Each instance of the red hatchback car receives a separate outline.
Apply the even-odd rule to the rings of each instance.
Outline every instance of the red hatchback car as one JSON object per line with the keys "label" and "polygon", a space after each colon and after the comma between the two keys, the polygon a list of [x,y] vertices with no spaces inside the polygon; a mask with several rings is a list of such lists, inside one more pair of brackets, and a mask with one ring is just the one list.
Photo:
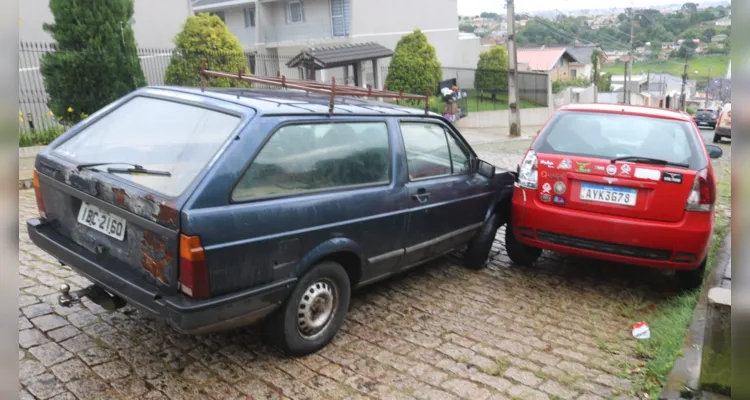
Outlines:
{"label": "red hatchback car", "polygon": [[710,158],[722,157],[722,149],[712,145],[706,146],[696,125],[688,114],[662,109],[611,104],[578,105],[562,106],[547,123],[535,139],[518,169],[518,178],[513,196],[511,217],[505,238],[507,253],[513,262],[523,265],[533,264],[544,249],[576,255],[650,267],[675,270],[682,287],[689,289],[701,286],[713,224],[716,186]]}

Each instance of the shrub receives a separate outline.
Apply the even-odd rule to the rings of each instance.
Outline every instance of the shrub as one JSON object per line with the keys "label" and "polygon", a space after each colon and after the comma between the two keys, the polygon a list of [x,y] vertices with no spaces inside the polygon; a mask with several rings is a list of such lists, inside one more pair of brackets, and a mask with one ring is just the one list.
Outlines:
{"label": "shrub", "polygon": [[478,61],[474,84],[475,89],[485,91],[492,93],[493,100],[495,100],[496,94],[502,91],[507,91],[508,85],[508,70],[509,68],[507,51],[505,47],[497,45],[492,47],[489,51],[482,52]]}
{"label": "shrub", "polygon": [[[230,32],[225,24],[218,16],[205,13],[200,13],[195,16],[190,16],[183,25],[183,29],[174,39],[176,50],[165,73],[165,83],[169,85],[184,86],[201,86],[201,63],[205,58],[208,70],[236,73],[242,70],[243,74],[250,74],[246,64],[243,49],[238,39]],[[236,79],[211,77],[207,79],[207,86],[218,87],[247,87],[251,84]]]}
{"label": "shrub", "polygon": [[[75,123],[81,120],[80,113],[91,114],[135,89],[146,84],[137,53],[133,31],[130,24],[134,11],[133,0],[110,1],[78,0],[50,0],[49,5],[55,23],[43,25],[43,29],[51,35],[56,44],[56,51],[44,54],[40,62],[40,69],[49,98],[48,107],[66,123]],[[77,112],[67,112],[70,108]]]}
{"label": "shrub", "polygon": [[442,76],[441,65],[437,58],[435,48],[429,43],[425,34],[417,28],[414,32],[404,35],[398,42],[391,61],[386,82],[388,89],[396,91],[402,89],[407,93],[422,95],[429,89],[431,93],[435,94]]}

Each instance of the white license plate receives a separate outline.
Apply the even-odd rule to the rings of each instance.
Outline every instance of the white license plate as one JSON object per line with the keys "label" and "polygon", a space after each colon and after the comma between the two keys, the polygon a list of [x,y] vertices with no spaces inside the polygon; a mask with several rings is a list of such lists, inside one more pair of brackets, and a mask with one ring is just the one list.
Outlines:
{"label": "white license plate", "polygon": [[81,206],[78,217],[78,222],[86,226],[119,240],[123,240],[125,235],[126,227],[126,220],[123,218],[103,210],[98,207],[83,202]]}
{"label": "white license plate", "polygon": [[708,125],[708,123],[706,122],[698,122],[699,125]]}
{"label": "white license plate", "polygon": [[580,200],[585,201],[613,204],[628,206],[635,206],[637,198],[637,189],[603,185],[587,183],[582,183],[580,194]]}

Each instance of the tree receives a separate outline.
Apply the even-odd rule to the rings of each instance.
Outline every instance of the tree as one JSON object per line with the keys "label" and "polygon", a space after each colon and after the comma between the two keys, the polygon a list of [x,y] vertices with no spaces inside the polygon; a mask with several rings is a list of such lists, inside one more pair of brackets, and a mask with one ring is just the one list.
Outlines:
{"label": "tree", "polygon": [[501,15],[497,13],[491,12],[482,12],[480,15],[481,18],[494,19],[501,19]]}
{"label": "tree", "polygon": [[590,62],[592,63],[592,75],[591,80],[598,88],[601,76],[600,75],[600,68],[601,62],[605,56],[603,52],[597,48],[592,51]]}
{"label": "tree", "polygon": [[403,89],[406,93],[417,94],[425,94],[428,89],[433,93],[437,90],[442,74],[441,65],[437,58],[435,48],[428,42],[427,37],[421,30],[415,28],[414,32],[404,35],[397,44],[389,68],[386,84],[390,90],[398,90]]}
{"label": "tree", "polygon": [[697,3],[687,2],[682,5],[681,10],[683,13],[694,14],[698,12],[697,8],[698,4]]}
{"label": "tree", "polygon": [[703,33],[703,38],[704,42],[709,43],[710,43],[714,35],[715,37],[716,33],[716,30],[713,28],[707,28]]}
{"label": "tree", "polygon": [[508,71],[509,67],[507,49],[503,46],[495,45],[488,51],[482,52],[478,61],[474,84],[475,89],[490,92],[494,101],[496,98],[496,94],[502,91],[507,91],[508,85]]}
{"label": "tree", "polygon": [[43,25],[43,29],[51,35],[56,44],[56,51],[44,54],[40,61],[40,69],[49,98],[48,108],[66,123],[75,123],[146,83],[137,53],[133,31],[130,25],[134,11],[134,0],[109,1],[87,0],[50,0],[49,5],[55,23]]}
{"label": "tree", "polygon": [[[207,69],[225,72],[249,74],[242,47],[239,41],[227,28],[225,24],[218,16],[205,13],[200,13],[194,16],[190,16],[183,25],[182,30],[174,39],[176,47],[175,52],[165,73],[165,83],[169,85],[188,86],[199,86],[201,82],[201,74],[202,60],[206,60]],[[207,86],[218,87],[247,87],[252,85],[237,79],[211,77],[207,79]]]}

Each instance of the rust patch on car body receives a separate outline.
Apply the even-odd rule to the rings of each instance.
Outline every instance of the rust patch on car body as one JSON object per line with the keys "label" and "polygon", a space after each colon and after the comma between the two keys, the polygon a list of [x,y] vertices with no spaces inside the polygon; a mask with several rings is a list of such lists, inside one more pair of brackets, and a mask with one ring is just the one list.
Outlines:
{"label": "rust patch on car body", "polygon": [[115,203],[118,207],[124,208],[126,203],[126,198],[128,198],[128,194],[126,192],[123,188],[120,188],[112,187],[112,192],[114,193],[114,197]]}
{"label": "rust patch on car body", "polygon": [[170,283],[165,274],[165,269],[174,260],[174,254],[167,250],[167,245],[166,240],[146,230],[144,233],[142,241],[142,257],[141,261],[143,268],[151,273],[158,280],[166,284]]}

